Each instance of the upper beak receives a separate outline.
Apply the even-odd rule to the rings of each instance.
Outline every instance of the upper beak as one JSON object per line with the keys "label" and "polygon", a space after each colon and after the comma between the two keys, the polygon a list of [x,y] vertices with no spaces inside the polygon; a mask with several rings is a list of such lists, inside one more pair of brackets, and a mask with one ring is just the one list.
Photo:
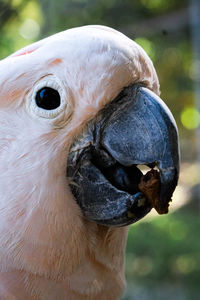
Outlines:
{"label": "upper beak", "polygon": [[158,210],[163,212],[170,201],[178,180],[179,170],[179,152],[178,133],[174,118],[169,110],[162,100],[152,92],[146,88],[137,85],[133,85],[123,90],[118,97],[100,112],[95,120],[93,120],[83,136],[78,139],[72,147],[68,161],[68,176],[73,177],[74,185],[72,185],[72,190],[85,216],[99,223],[106,225],[126,225],[134,222],[138,220],[148,213],[151,209],[152,205],[139,190],[138,187],[142,174],[136,167],[139,164],[149,165],[158,167],[160,176],[160,182]]}

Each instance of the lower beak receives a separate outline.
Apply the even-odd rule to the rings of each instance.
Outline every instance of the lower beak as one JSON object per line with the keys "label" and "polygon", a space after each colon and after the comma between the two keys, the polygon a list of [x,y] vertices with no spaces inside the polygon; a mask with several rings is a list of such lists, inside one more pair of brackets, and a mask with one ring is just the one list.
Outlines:
{"label": "lower beak", "polygon": [[[72,178],[71,188],[73,193],[85,216],[90,219],[104,225],[115,226],[120,226],[129,224],[137,221],[143,217],[150,211],[153,206],[161,213],[166,213],[168,210],[168,205],[178,181],[179,169],[179,149],[177,128],[173,116],[162,100],[151,91],[138,85],[133,85],[123,90],[118,97],[100,112],[87,128],[83,135],[77,139],[71,148],[68,163],[68,168],[67,175]],[[158,198],[154,206],[154,199],[148,199],[148,195],[139,189],[139,185],[144,176],[136,166],[140,164],[159,168],[159,184],[157,191]]]}

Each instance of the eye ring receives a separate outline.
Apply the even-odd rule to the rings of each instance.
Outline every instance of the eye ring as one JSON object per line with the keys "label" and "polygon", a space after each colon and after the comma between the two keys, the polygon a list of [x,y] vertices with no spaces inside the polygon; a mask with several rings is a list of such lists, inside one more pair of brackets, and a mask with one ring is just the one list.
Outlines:
{"label": "eye ring", "polygon": [[[61,113],[65,111],[66,117],[70,112],[70,106],[71,108],[70,102],[66,100],[69,99],[69,95],[67,93],[67,88],[63,86],[63,84],[53,75],[49,75],[44,77],[34,85],[33,89],[29,92],[28,96],[28,100],[26,103],[27,110],[34,116],[46,119],[56,119],[61,117]],[[39,93],[46,88],[46,98],[43,99],[39,99]],[[45,99],[48,101],[49,92],[53,94],[52,100],[49,104],[45,104]]]}

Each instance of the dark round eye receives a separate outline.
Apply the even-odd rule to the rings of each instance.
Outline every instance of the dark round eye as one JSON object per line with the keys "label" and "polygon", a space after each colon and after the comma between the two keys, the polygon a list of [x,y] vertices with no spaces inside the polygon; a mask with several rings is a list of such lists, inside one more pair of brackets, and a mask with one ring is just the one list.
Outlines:
{"label": "dark round eye", "polygon": [[48,110],[52,110],[55,109],[59,107],[61,102],[60,100],[60,96],[57,90],[54,89],[49,87],[44,87],[38,91],[36,95],[36,103],[38,107]]}

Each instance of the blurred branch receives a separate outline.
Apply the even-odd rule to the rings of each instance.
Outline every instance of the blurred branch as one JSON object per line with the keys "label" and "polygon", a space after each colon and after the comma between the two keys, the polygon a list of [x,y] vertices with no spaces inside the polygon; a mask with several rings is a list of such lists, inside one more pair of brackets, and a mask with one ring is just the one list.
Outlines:
{"label": "blurred branch", "polygon": [[125,34],[129,36],[146,36],[155,35],[161,32],[166,32],[178,31],[188,26],[189,22],[188,10],[186,6],[185,8],[162,15],[152,18],[142,20],[135,24],[130,24],[125,27],[121,28],[121,31]]}

